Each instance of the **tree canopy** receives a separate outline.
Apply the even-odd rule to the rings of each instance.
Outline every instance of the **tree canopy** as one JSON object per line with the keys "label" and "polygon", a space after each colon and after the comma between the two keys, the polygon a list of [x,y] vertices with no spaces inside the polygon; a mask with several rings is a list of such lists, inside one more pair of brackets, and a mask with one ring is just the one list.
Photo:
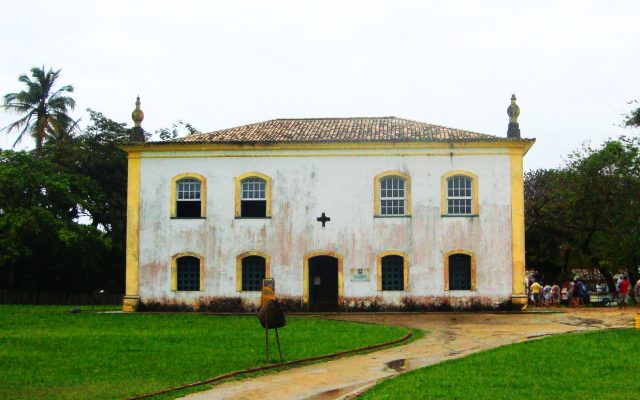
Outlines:
{"label": "tree canopy", "polygon": [[608,140],[599,149],[586,146],[571,154],[564,168],[528,172],[525,177],[525,205],[527,252],[527,265],[548,275],[566,272],[569,267],[592,267],[600,269],[607,276],[612,272],[621,269],[635,271],[640,261],[640,139],[622,137],[616,140]]}

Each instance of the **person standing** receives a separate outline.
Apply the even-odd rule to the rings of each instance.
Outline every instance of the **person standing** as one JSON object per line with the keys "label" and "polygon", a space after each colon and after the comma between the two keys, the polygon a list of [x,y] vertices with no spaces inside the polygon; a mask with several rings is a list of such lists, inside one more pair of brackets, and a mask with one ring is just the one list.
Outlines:
{"label": "person standing", "polygon": [[552,299],[552,304],[558,306],[556,305],[560,305],[561,301],[561,290],[559,286],[554,281],[554,284],[551,289]]}
{"label": "person standing", "polygon": [[629,286],[629,282],[627,279],[625,275],[624,274],[621,278],[619,285],[619,302],[618,304],[619,308],[625,308],[626,310],[628,299]]}
{"label": "person standing", "polygon": [[540,306],[540,299],[541,285],[536,281],[532,284],[530,289],[533,297],[534,304],[536,307]]}

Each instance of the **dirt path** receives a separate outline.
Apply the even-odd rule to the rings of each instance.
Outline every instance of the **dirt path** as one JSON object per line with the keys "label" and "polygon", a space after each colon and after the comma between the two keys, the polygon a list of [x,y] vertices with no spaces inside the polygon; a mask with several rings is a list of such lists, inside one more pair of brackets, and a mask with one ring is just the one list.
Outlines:
{"label": "dirt path", "polygon": [[186,396],[188,400],[211,399],[337,399],[348,398],[374,384],[381,379],[442,361],[467,355],[478,351],[558,333],[634,326],[636,309],[622,310],[592,310],[539,314],[437,313],[413,314],[378,314],[358,315],[348,314],[334,315],[329,318],[353,321],[372,322],[421,329],[430,331],[423,338],[410,344],[381,351],[292,369],[247,380],[224,383],[206,391]]}

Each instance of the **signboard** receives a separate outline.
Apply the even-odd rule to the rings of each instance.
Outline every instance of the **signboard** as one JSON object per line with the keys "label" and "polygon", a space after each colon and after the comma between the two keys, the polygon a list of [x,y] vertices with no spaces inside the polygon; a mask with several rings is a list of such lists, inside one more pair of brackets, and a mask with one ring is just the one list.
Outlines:
{"label": "signboard", "polygon": [[268,279],[263,279],[262,284],[262,288],[261,307],[264,307],[266,303],[270,300],[276,300],[275,289],[275,279],[271,278],[266,278]]}
{"label": "signboard", "polygon": [[351,269],[351,281],[354,282],[367,282],[370,280],[369,275],[369,269],[367,268],[354,268],[356,269]]}

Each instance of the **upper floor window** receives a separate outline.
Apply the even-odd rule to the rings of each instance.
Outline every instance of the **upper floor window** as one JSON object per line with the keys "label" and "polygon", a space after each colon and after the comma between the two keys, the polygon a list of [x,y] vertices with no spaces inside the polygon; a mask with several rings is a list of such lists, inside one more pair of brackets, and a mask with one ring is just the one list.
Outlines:
{"label": "upper floor window", "polygon": [[271,190],[271,180],[268,176],[258,173],[247,173],[236,178],[236,217],[247,218],[266,218],[271,216],[270,194]]}
{"label": "upper floor window", "polygon": [[451,176],[447,181],[447,214],[468,215],[472,214],[472,180],[465,176]]}
{"label": "upper floor window", "polygon": [[171,217],[178,218],[199,218],[205,216],[206,200],[206,179],[201,175],[193,173],[185,173],[177,176],[172,179],[171,197]]}
{"label": "upper floor window", "polygon": [[203,258],[193,253],[180,253],[172,257],[171,274],[171,280],[172,290],[177,291],[199,291],[203,290]]}
{"label": "upper floor window", "polygon": [[477,176],[465,171],[454,171],[443,176],[443,202],[442,211],[443,215],[454,216],[473,216],[478,214],[477,181]]}
{"label": "upper floor window", "polygon": [[375,192],[374,207],[374,216],[410,216],[410,176],[398,171],[388,171],[377,175],[374,179],[374,188]]}
{"label": "upper floor window", "polygon": [[180,218],[185,217],[201,217],[201,184],[199,180],[191,178],[187,178],[178,181],[176,190],[177,192],[176,217]]}
{"label": "upper floor window", "polygon": [[236,261],[236,291],[262,291],[262,281],[269,277],[270,263],[270,258],[268,255],[258,251],[249,251],[237,256]]}

